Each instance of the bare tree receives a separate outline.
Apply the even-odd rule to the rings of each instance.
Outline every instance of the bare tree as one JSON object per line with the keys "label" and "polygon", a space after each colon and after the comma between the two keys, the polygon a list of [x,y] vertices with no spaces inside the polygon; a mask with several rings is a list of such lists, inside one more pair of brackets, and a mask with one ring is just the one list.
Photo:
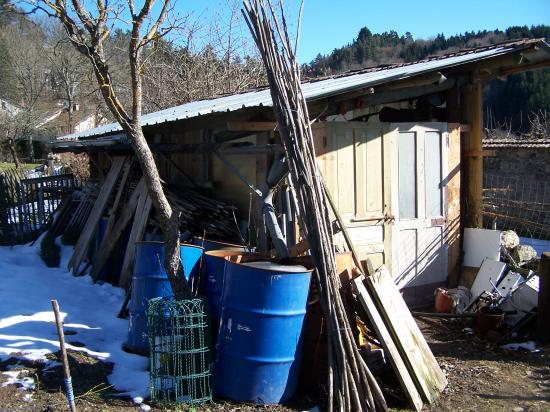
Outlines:
{"label": "bare tree", "polygon": [[27,20],[21,20],[19,24],[15,25],[10,25],[2,29],[1,36],[5,45],[10,58],[9,68],[14,85],[14,94],[18,104],[32,111],[45,92],[48,81],[47,76],[47,67],[43,42],[38,39],[44,36],[39,26]]}
{"label": "bare tree", "polygon": [[17,150],[16,146],[18,141],[25,140],[31,140],[35,129],[36,122],[32,115],[32,111],[25,109],[21,109],[14,113],[10,113],[5,111],[0,111],[0,140],[3,148],[8,150],[17,170],[21,167],[21,162],[17,154]]}
{"label": "bare tree", "polygon": [[90,68],[82,54],[77,52],[67,38],[63,28],[59,25],[55,25],[49,37],[48,42],[50,46],[48,56],[51,85],[57,97],[64,102],[67,112],[67,132],[72,133],[74,128],[73,121],[73,115],[77,101],[81,94],[88,91],[86,85]]}
{"label": "bare tree", "polygon": [[[71,43],[91,64],[101,92],[107,106],[130,140],[146,181],[149,194],[160,217],[164,229],[165,249],[165,267],[176,298],[182,298],[188,294],[189,289],[182,276],[179,255],[179,212],[172,208],[165,195],[153,156],[144,136],[141,125],[143,95],[142,88],[143,50],[150,44],[166,35],[175,27],[173,21],[169,21],[171,6],[170,0],[161,0],[158,14],[154,15],[155,0],[145,0],[141,8],[136,8],[133,0],[128,0],[124,11],[121,4],[114,7],[106,0],[96,0],[94,11],[86,8],[90,3],[85,4],[80,0],[30,0],[36,10],[41,10],[58,19],[62,24]],[[131,19],[130,26],[131,35],[128,47],[132,101],[129,108],[119,100],[105,53],[105,44],[110,36],[112,23],[121,16],[123,11],[128,13]]]}
{"label": "bare tree", "polygon": [[191,101],[229,93],[233,93],[266,84],[265,70],[244,25],[239,18],[240,2],[233,0],[227,0],[228,13],[216,13],[206,20],[202,17],[195,19],[188,18],[184,29],[180,34],[177,44],[165,40],[156,42],[153,46],[147,49],[144,68],[144,103],[147,110],[157,110]]}
{"label": "bare tree", "polygon": [[20,166],[16,148],[16,142],[22,140],[29,140],[29,157],[34,157],[32,138],[40,118],[46,110],[40,107],[39,102],[47,91],[47,67],[43,42],[39,40],[44,37],[40,26],[31,21],[21,18],[17,24],[12,24],[4,27],[0,33],[0,37],[6,49],[9,59],[7,66],[12,84],[12,98],[20,108],[12,113],[5,112],[0,120],[2,129],[1,138],[4,146],[8,148],[16,166]]}

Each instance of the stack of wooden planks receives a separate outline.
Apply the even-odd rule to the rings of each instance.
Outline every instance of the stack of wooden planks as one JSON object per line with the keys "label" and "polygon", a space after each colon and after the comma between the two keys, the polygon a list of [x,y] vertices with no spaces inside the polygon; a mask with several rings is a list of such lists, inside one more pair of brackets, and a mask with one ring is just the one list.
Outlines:
{"label": "stack of wooden planks", "polygon": [[[73,231],[77,230],[78,236],[73,253],[68,265],[73,274],[82,274],[90,268],[90,273],[95,282],[99,280],[112,256],[119,256],[120,272],[117,284],[128,289],[130,285],[134,259],[135,243],[144,239],[146,231],[160,234],[162,226],[152,207],[152,200],[148,194],[145,181],[131,157],[112,157],[111,167],[101,185],[91,184],[83,189],[79,204],[75,209],[68,225]],[[167,197],[174,208],[181,212],[180,231],[195,235],[207,235],[211,238],[232,239],[237,233],[234,218],[234,208],[222,202],[208,197],[195,188],[180,187],[166,189]],[[99,223],[102,218],[106,220],[101,238],[97,241]],[[95,241],[95,250],[90,260],[90,250]]]}
{"label": "stack of wooden planks", "polygon": [[424,402],[433,403],[447,385],[447,380],[417,325],[386,267],[384,266],[368,276],[361,276],[353,280],[357,295],[375,330],[411,406],[417,411],[421,410]]}

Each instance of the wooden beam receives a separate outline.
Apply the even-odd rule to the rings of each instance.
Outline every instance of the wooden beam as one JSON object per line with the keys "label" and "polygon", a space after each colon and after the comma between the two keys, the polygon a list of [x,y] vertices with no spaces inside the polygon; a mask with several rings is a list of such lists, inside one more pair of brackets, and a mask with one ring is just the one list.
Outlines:
{"label": "wooden beam", "polygon": [[73,254],[69,262],[68,267],[74,274],[78,273],[80,264],[87,254],[89,245],[97,228],[97,225],[101,217],[120,174],[123,166],[127,162],[127,157],[113,157],[112,164],[104,183],[101,187],[100,192],[94,204],[92,211],[89,216],[75,247]]}
{"label": "wooden beam", "polygon": [[258,132],[267,132],[275,130],[276,126],[276,122],[238,122],[227,122],[227,127],[226,127],[228,131],[237,131]]}
{"label": "wooden beam", "polygon": [[[465,157],[466,161],[467,178],[465,182],[466,186],[466,227],[481,228],[483,219],[482,210],[482,190],[483,168],[483,158],[480,156]],[[482,152],[483,148],[482,144],[483,128],[482,85],[479,81],[464,88],[464,103],[467,121],[470,127],[466,144],[466,151],[473,152]]]}
{"label": "wooden beam", "polygon": [[340,102],[355,98],[361,98],[361,106],[371,106],[388,103],[412,99],[421,96],[445,91],[450,89],[456,84],[456,80],[454,78],[450,78],[441,83],[407,87],[391,90],[384,90],[372,93],[363,90],[342,95],[333,100],[336,102]]}
{"label": "wooden beam", "polygon": [[128,290],[131,284],[136,242],[141,241],[143,238],[148,221],[150,212],[152,207],[152,201],[146,190],[139,198],[126,250],[119,280],[119,286]]}
{"label": "wooden beam", "polygon": [[92,278],[96,281],[100,272],[103,268],[108,259],[127,226],[130,222],[135,213],[139,198],[146,195],[147,189],[144,178],[142,177],[131,195],[129,200],[124,204],[119,218],[114,224],[112,228],[107,228],[104,236],[104,240],[101,244],[95,256],[91,273]]}
{"label": "wooden beam", "polygon": [[506,76],[512,74],[519,73],[531,70],[550,67],[550,61],[546,60],[548,61],[544,61],[532,64],[527,64],[516,66],[517,67],[504,68],[499,71],[500,76]]}
{"label": "wooden beam", "polygon": [[467,157],[492,157],[496,156],[496,150],[472,150],[464,152],[464,156]]}

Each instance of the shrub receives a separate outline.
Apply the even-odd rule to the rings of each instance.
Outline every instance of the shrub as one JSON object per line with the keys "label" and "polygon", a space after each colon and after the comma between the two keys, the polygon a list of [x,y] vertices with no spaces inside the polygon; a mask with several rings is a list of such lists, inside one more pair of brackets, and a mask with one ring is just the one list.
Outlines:
{"label": "shrub", "polygon": [[56,243],[54,237],[48,234],[41,240],[41,248],[40,255],[42,259],[48,267],[59,267],[60,263],[61,255],[61,251],[60,247]]}

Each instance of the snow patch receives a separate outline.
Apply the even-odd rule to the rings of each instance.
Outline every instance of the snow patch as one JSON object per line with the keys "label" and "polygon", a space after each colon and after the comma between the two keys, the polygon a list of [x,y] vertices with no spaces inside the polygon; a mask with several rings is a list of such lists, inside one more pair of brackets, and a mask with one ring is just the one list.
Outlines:
{"label": "snow patch", "polygon": [[9,378],[4,383],[3,381],[2,386],[3,387],[14,384],[19,387],[23,390],[34,390],[36,386],[34,378],[26,376],[20,377],[18,376],[29,372],[25,369],[21,369],[19,370],[15,370],[1,373]]}
{"label": "snow patch", "polygon": [[12,247],[0,247],[0,268],[2,268],[2,281],[0,285],[0,361],[12,358],[30,361],[40,361],[46,363],[45,371],[60,364],[47,360],[46,355],[59,351],[59,345],[50,301],[57,298],[66,327],[78,332],[78,340],[83,346],[66,345],[68,349],[82,352],[97,358],[114,364],[112,374],[107,378],[116,390],[124,392],[131,397],[148,398],[149,392],[148,358],[125,352],[122,347],[127,338],[128,322],[116,317],[125,294],[125,290],[106,284],[94,284],[89,276],[75,277],[65,269],[72,252],[72,247],[61,245],[61,261],[60,268],[46,268],[39,255],[40,240],[33,245],[20,245]]}

